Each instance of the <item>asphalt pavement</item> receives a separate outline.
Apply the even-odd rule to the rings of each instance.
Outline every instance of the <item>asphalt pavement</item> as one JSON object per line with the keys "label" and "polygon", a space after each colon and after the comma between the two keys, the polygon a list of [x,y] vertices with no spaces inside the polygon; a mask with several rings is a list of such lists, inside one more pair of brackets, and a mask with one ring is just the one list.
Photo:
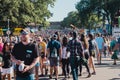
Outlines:
{"label": "asphalt pavement", "polygon": [[[113,61],[110,56],[107,56],[106,59],[103,55],[102,59],[102,63],[98,65],[97,62],[96,57],[95,60],[95,65],[96,71],[96,75],[92,75],[90,78],[86,78],[88,74],[84,66],[83,65],[82,76],[79,76],[79,80],[120,80],[120,54],[119,56],[119,60],[117,60],[117,65],[113,65]],[[49,75],[48,77],[49,73],[48,72],[48,75],[46,76],[40,77],[39,75],[39,80],[55,80],[53,76],[53,79],[49,79]],[[60,75],[62,72],[61,67],[59,67],[59,76],[58,80],[65,80],[64,77],[65,76],[60,76]],[[73,80],[72,75],[69,76],[71,77],[66,79],[67,80]],[[91,71],[92,73],[92,69],[90,69]],[[12,80],[14,80],[13,78]]]}
{"label": "asphalt pavement", "polygon": [[[85,67],[83,66],[82,76],[79,76],[79,80],[120,80],[120,60],[117,60],[117,65],[113,65],[113,61],[109,55],[108,57],[104,58],[106,57],[102,57],[102,63],[98,65],[95,57],[95,65],[96,71],[96,75],[92,75],[90,78],[86,78],[88,74],[87,73]],[[54,79],[49,79],[49,77],[47,76],[43,76],[45,77],[39,77],[39,80],[56,80],[53,78]],[[59,76],[58,80],[65,80],[64,77],[65,76]],[[66,79],[67,80],[73,80],[72,75],[69,76],[71,77]],[[63,73],[61,72],[61,68],[59,68],[59,74]],[[91,71],[92,73],[92,70]]]}

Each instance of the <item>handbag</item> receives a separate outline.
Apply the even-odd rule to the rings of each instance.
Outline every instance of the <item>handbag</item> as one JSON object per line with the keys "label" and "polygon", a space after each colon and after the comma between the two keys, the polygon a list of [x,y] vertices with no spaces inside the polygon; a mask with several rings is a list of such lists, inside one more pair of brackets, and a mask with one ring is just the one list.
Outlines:
{"label": "handbag", "polygon": [[80,61],[83,65],[87,65],[88,61],[88,60],[84,58],[80,58]]}
{"label": "handbag", "polygon": [[92,56],[95,57],[95,50],[92,50]]}

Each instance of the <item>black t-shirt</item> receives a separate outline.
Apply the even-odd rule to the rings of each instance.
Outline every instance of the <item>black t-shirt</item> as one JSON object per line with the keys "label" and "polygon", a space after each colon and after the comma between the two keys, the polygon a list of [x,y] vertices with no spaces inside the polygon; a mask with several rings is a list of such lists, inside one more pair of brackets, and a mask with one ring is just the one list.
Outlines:
{"label": "black t-shirt", "polygon": [[3,64],[2,68],[10,68],[12,66],[11,55],[10,57],[10,52],[4,52],[2,57],[3,57],[4,66]]}
{"label": "black t-shirt", "polygon": [[[18,60],[24,61],[25,66],[26,65],[30,65],[33,61],[34,59],[38,57],[38,49],[36,45],[32,43],[30,43],[26,45],[25,45],[21,42],[17,44],[15,44],[15,45],[12,52],[12,55]],[[16,70],[16,75],[21,77],[25,77],[33,73],[34,72],[34,68],[31,69],[24,73],[20,72],[18,69],[19,66],[17,64],[17,70],[16,68],[17,72]]]}

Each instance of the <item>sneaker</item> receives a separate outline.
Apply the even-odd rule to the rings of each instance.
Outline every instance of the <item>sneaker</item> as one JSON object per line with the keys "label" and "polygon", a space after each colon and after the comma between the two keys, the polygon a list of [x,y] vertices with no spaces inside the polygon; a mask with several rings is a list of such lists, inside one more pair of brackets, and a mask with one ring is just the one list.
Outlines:
{"label": "sneaker", "polygon": [[49,78],[52,79],[52,77],[53,76],[49,75]]}
{"label": "sneaker", "polygon": [[45,75],[49,74],[48,73],[48,69],[45,70]]}
{"label": "sneaker", "polygon": [[95,75],[96,75],[96,72],[94,72],[90,74]]}
{"label": "sneaker", "polygon": [[45,75],[41,74],[40,77],[43,77]]}
{"label": "sneaker", "polygon": [[58,80],[58,78],[55,78],[55,80]]}
{"label": "sneaker", "polygon": [[64,74],[59,74],[59,76],[64,76]]}
{"label": "sneaker", "polygon": [[113,65],[118,65],[115,63],[113,63]]}
{"label": "sneaker", "polygon": [[67,80],[67,78],[63,78],[65,79],[61,79],[63,80]]}
{"label": "sneaker", "polygon": [[67,75],[65,75],[64,78],[67,78]]}
{"label": "sneaker", "polygon": [[67,78],[70,78],[70,74],[66,75],[69,77]]}
{"label": "sneaker", "polygon": [[91,77],[91,74],[88,74],[87,78]]}
{"label": "sneaker", "polygon": [[82,74],[79,74],[79,76],[82,76]]}

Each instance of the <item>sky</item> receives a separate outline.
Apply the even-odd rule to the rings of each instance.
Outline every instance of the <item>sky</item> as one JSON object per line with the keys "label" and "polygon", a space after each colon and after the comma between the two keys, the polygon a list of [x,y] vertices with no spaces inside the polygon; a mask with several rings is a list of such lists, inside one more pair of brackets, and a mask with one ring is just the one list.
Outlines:
{"label": "sky", "polygon": [[67,14],[72,11],[76,11],[75,6],[77,3],[78,2],[81,0],[56,0],[55,4],[53,8],[49,7],[48,9],[52,12],[50,13],[53,13],[53,16],[49,19],[47,20],[50,21],[62,21],[66,16],[67,18]]}

